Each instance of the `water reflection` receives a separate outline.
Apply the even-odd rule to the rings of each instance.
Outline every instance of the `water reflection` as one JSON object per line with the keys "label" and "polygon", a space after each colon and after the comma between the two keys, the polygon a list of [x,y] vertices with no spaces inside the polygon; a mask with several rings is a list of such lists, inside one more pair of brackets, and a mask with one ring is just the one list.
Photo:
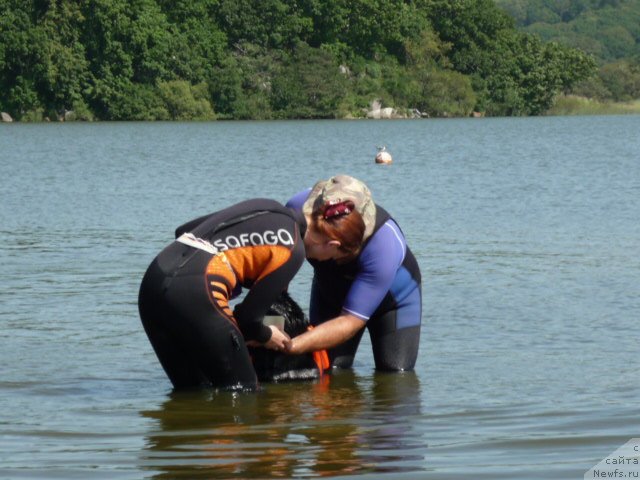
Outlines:
{"label": "water reflection", "polygon": [[141,415],[155,420],[154,426],[147,434],[146,447],[142,454],[141,468],[155,473],[154,478],[241,478],[316,477],[383,472],[402,472],[424,470],[424,446],[421,438],[425,433],[416,427],[416,419],[421,417],[420,385],[415,373],[395,374],[377,373],[370,377],[359,377],[348,371],[332,375],[328,382],[296,384],[268,385],[263,392],[252,394],[215,393],[209,392],[175,393],[156,410],[142,411]]}

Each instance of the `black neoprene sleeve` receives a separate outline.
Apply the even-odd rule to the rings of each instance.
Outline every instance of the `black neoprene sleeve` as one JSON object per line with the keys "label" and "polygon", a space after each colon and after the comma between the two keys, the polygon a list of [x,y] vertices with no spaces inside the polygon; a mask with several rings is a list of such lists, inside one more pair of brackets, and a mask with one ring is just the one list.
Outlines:
{"label": "black neoprene sleeve", "polygon": [[283,265],[260,280],[253,285],[243,301],[235,307],[234,315],[243,334],[247,340],[256,340],[261,343],[267,342],[271,336],[271,329],[262,324],[264,313],[286,288],[301,266],[305,257],[303,241],[298,241],[292,250],[291,256]]}

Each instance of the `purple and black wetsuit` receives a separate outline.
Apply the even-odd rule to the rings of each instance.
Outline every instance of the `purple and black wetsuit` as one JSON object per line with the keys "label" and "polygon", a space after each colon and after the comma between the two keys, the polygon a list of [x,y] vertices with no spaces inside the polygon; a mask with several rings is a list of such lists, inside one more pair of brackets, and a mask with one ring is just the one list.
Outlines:
{"label": "purple and black wetsuit", "polygon": [[[336,317],[343,312],[351,314],[364,320],[370,335],[376,368],[389,371],[410,370],[414,368],[418,353],[421,321],[421,275],[416,259],[407,245],[404,235],[397,224],[384,209],[376,204],[376,219],[373,233],[366,241],[357,258],[345,264],[339,264],[334,261],[309,261],[315,270],[311,292],[310,315],[311,323],[315,325]],[[328,351],[333,367],[350,368],[364,330],[361,330],[357,335],[343,344]],[[311,190],[306,190],[297,194],[287,202],[287,206],[300,212]]]}

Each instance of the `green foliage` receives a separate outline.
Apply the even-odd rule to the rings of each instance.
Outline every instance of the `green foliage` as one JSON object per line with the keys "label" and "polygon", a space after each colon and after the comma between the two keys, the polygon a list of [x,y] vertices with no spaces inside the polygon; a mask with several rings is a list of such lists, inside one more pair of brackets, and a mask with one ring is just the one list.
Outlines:
{"label": "green foliage", "polygon": [[79,38],[79,27],[83,20],[80,10],[75,2],[67,1],[63,1],[53,4],[40,18],[39,25],[33,29],[41,40],[42,49],[38,74],[35,80],[37,88],[40,93],[40,100],[46,110],[63,113],[75,104],[83,102],[83,95],[89,84],[88,63],[85,58],[84,48]]}
{"label": "green foliage", "polygon": [[595,67],[592,60],[582,53],[553,43],[545,44],[533,36],[519,33],[513,29],[511,20],[489,0],[461,0],[454,2],[443,0],[435,0],[432,4],[431,20],[441,39],[451,45],[450,58],[456,71],[472,76],[474,89],[478,96],[478,110],[484,110],[491,115],[537,115],[550,107],[556,94],[590,75]]}
{"label": "green foliage", "polygon": [[342,57],[337,57],[344,61],[356,55],[369,59],[379,60],[380,56],[388,53],[398,56],[403,55],[403,47],[406,39],[420,34],[429,25],[425,10],[418,7],[418,2],[410,2],[399,0],[340,0],[326,1],[312,0],[304,2],[315,26],[308,43],[313,46],[331,45],[348,46]]}
{"label": "green foliage", "polygon": [[26,112],[44,108],[39,98],[37,82],[45,68],[43,59],[46,41],[46,37],[41,29],[36,29],[28,12],[34,7],[18,0],[12,1],[5,0],[0,6],[0,108],[4,111],[10,111],[15,119],[20,119]]}
{"label": "green foliage", "polygon": [[551,40],[592,54],[600,66],[600,70],[597,75],[593,75],[575,83],[571,88],[564,87],[564,91],[604,101],[625,101],[640,97],[636,84],[636,71],[632,65],[639,63],[633,59],[640,57],[640,2],[635,0],[495,0],[498,4],[511,14],[524,31],[535,34],[545,40]]}
{"label": "green foliage", "polygon": [[405,43],[404,48],[406,57],[406,61],[409,65],[450,68],[451,64],[447,55],[450,52],[452,45],[441,40],[437,33],[429,27],[421,32],[421,36],[408,39]]}
{"label": "green foliage", "polygon": [[167,111],[171,120],[213,120],[215,117],[213,109],[207,99],[207,84],[191,85],[187,81],[178,80],[158,83],[159,95],[165,103]]}
{"label": "green foliage", "polygon": [[[539,114],[549,107],[557,93],[569,91],[576,85],[601,82],[601,93],[617,98],[634,89],[635,70],[603,71],[599,77],[592,76],[593,62],[580,52],[516,32],[513,20],[489,0],[0,0],[0,108],[17,119],[36,121],[49,117],[83,120],[171,120],[305,118],[328,118],[364,115],[371,102],[376,99],[400,111],[416,109],[434,116],[462,116],[479,109],[495,115]],[[598,0],[598,20],[586,18],[596,0],[564,0],[555,5],[547,0],[531,0],[534,10],[523,0],[513,0],[524,18],[570,19],[577,22],[573,37],[583,39],[588,28],[601,28],[609,54],[626,51],[637,37],[633,16],[616,26],[605,13],[616,8],[631,8],[628,0]],[[612,83],[617,74],[620,86]]]}
{"label": "green foliage", "polygon": [[631,57],[640,53],[640,2],[632,0],[496,0],[497,4],[508,12],[525,31],[540,35],[543,40],[553,40],[566,45],[581,49],[592,54],[602,63],[610,62],[623,58]]}
{"label": "green foliage", "polygon": [[159,4],[168,21],[173,27],[170,49],[165,60],[167,64],[167,68],[173,75],[196,83],[213,78],[216,70],[228,58],[227,45],[227,36],[219,27],[215,19],[218,0],[201,0],[196,2],[188,0],[158,0]]}
{"label": "green foliage", "polygon": [[93,90],[93,100],[99,99],[101,108],[99,111],[100,118],[108,120],[159,120],[168,119],[168,114],[165,110],[164,104],[153,85],[135,84],[129,81],[110,76],[97,82]]}
{"label": "green foliage", "polygon": [[431,71],[424,70],[418,74],[418,82],[420,96],[411,103],[420,111],[427,113],[431,116],[469,116],[476,104],[476,96],[472,88],[471,81],[469,77],[454,71],[435,70]]}
{"label": "green foliage", "polygon": [[624,102],[626,103],[602,101],[594,99],[571,95],[567,96],[561,96],[557,99],[553,107],[545,114],[550,115],[578,115],[631,114],[636,115],[640,114],[640,100],[633,102]]}
{"label": "green foliage", "polygon": [[592,11],[606,8],[617,8],[629,1],[627,0],[495,0],[496,4],[507,11],[517,22],[519,25],[526,26],[541,22],[550,23],[571,22],[583,15]]}
{"label": "green foliage", "polygon": [[78,100],[72,104],[72,109],[68,116],[67,121],[94,121],[94,115],[86,104],[83,100]]}
{"label": "green foliage", "polygon": [[471,77],[449,69],[451,64],[447,55],[453,45],[441,41],[434,31],[430,29],[422,32],[421,37],[406,41],[405,48],[408,68],[399,70],[395,76],[391,76],[385,82],[387,90],[391,92],[396,99],[401,99],[405,105],[410,105],[417,110],[430,116],[468,116],[476,105],[477,99],[472,87]]}
{"label": "green foliage", "polygon": [[291,118],[331,118],[335,116],[337,107],[343,99],[346,83],[344,76],[340,74],[339,66],[330,53],[319,49],[314,49],[305,44],[300,42],[279,75],[273,78],[271,100],[273,110],[278,117]]}
{"label": "green foliage", "polygon": [[602,99],[607,100],[611,100],[619,102],[624,102],[636,99],[640,99],[640,64],[625,60],[621,60],[604,66],[599,73],[600,78],[610,94]]}
{"label": "green foliage", "polygon": [[[83,41],[87,51],[92,77],[92,87],[89,95],[91,104],[101,118],[110,119],[144,118],[147,116],[140,110],[150,104],[155,105],[148,88],[158,81],[172,79],[171,64],[173,45],[172,27],[154,0],[139,0],[132,2],[121,0],[87,0],[84,4],[85,25]],[[134,98],[124,98],[130,96],[134,94]]]}
{"label": "green foliage", "polygon": [[41,122],[47,118],[44,113],[44,111],[40,106],[31,110],[22,113],[20,120],[21,121],[26,123],[30,123]]}
{"label": "green foliage", "polygon": [[570,93],[573,96],[592,99],[603,100],[611,97],[611,92],[607,89],[602,80],[598,75],[592,75],[592,76],[578,83],[571,88]]}
{"label": "green foliage", "polygon": [[220,0],[216,12],[217,23],[227,34],[231,45],[238,43],[248,42],[262,47],[280,49],[293,47],[300,39],[304,40],[311,34],[314,26],[310,18],[306,16],[298,2],[294,1],[272,0]]}

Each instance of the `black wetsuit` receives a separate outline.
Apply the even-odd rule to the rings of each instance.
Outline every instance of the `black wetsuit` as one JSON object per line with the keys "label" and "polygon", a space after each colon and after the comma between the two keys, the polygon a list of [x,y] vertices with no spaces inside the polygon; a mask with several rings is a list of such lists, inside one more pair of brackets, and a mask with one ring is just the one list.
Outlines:
{"label": "black wetsuit", "polygon": [[[273,200],[255,199],[243,202],[218,212],[191,221],[176,230],[176,241],[165,248],[150,265],[143,279],[139,295],[139,311],[146,332],[165,371],[176,388],[207,386],[226,388],[256,388],[257,378],[244,340],[268,341],[272,331],[262,323],[263,316],[273,302],[286,287],[304,261],[304,222],[296,213]],[[239,294],[242,287],[250,289],[245,298],[231,311],[228,301]]]}

